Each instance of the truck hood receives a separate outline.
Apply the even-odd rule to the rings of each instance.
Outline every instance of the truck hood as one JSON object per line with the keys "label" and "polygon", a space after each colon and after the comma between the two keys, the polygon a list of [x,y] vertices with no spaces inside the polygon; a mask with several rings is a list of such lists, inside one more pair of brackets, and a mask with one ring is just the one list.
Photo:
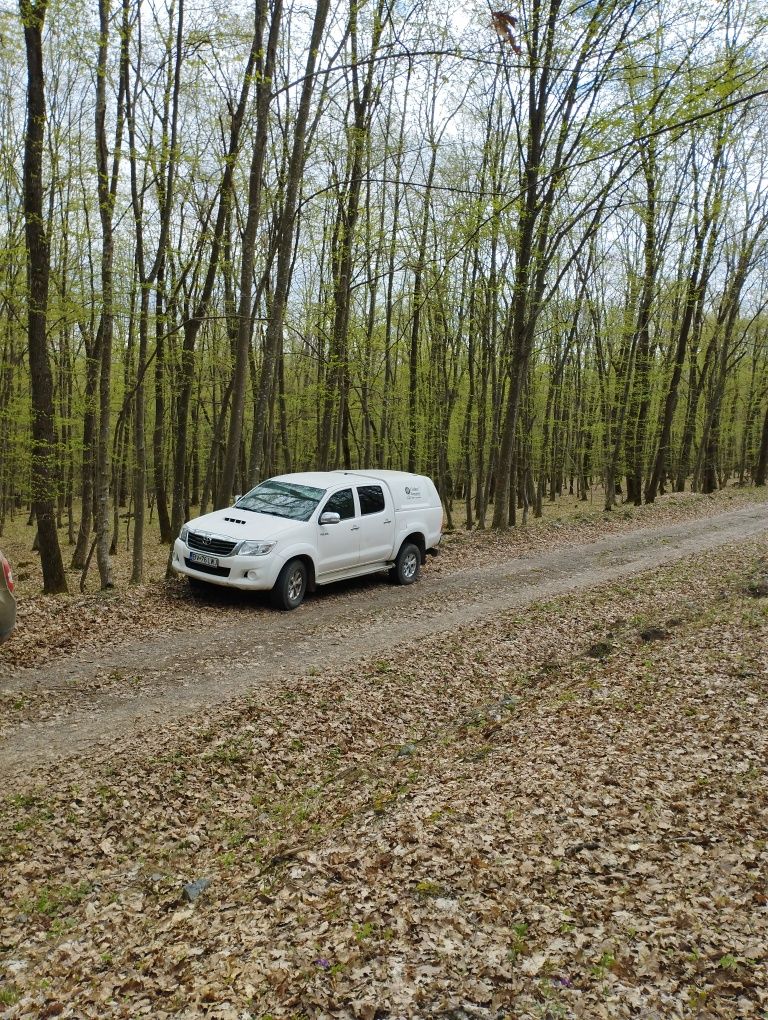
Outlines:
{"label": "truck hood", "polygon": [[231,507],[215,511],[189,521],[186,526],[192,531],[199,533],[209,533],[239,541],[246,540],[276,540],[307,527],[307,522],[299,521]]}

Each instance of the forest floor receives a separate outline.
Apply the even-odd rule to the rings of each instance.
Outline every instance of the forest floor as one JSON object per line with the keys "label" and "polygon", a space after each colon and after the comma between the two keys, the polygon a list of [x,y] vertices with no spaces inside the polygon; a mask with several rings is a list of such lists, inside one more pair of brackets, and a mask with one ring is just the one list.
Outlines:
{"label": "forest floor", "polygon": [[[22,593],[19,633],[2,651],[0,773],[0,1010],[10,1017],[445,1018],[768,1018],[768,782],[768,599],[760,597],[768,570],[768,504],[749,491],[730,490],[715,497],[669,496],[655,506],[595,518],[562,513],[517,533],[452,535],[419,584],[403,590],[369,579],[318,593],[294,614],[273,614],[262,599],[217,592],[194,597],[176,583],[51,600]],[[198,878],[211,883],[199,894],[184,885]]]}

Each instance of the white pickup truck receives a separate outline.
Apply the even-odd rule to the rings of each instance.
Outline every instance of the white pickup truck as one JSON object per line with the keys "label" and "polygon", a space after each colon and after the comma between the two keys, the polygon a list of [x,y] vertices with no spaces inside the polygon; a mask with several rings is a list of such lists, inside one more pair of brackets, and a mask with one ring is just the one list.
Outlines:
{"label": "white pickup truck", "polygon": [[192,582],[205,582],[247,590],[271,590],[274,605],[290,611],[300,606],[307,590],[332,582],[389,569],[391,577],[402,585],[416,581],[427,553],[434,553],[442,535],[442,505],[435,486],[428,477],[397,471],[361,470],[286,474],[266,480],[237,500],[234,506],[208,514],[185,523],[174,545],[172,564],[175,571],[189,577]]}

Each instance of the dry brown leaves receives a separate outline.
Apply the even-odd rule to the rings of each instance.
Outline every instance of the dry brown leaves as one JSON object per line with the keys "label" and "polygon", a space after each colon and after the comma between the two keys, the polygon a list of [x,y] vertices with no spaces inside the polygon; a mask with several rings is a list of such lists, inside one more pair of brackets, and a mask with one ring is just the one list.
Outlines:
{"label": "dry brown leaves", "polygon": [[[80,761],[34,775],[23,789],[7,792],[0,827],[3,900],[0,909],[0,997],[9,1017],[281,1017],[625,1018],[761,1018],[768,1008],[766,951],[768,608],[745,592],[745,581],[768,548],[765,537],[626,582],[537,606],[336,674],[287,681],[281,692],[215,712],[191,732],[181,723],[119,747],[107,766]],[[192,904],[181,895],[184,883],[204,876],[213,882]]]}

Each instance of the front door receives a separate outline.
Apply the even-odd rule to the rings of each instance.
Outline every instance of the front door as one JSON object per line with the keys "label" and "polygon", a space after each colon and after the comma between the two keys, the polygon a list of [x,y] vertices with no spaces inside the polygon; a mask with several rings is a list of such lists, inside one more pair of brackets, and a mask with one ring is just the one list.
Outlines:
{"label": "front door", "polygon": [[339,523],[323,525],[318,523],[318,553],[317,574],[318,578],[354,567],[358,564],[360,547],[359,535],[360,531],[359,521],[356,515],[355,503],[352,488],[347,488],[339,491],[330,496],[320,510],[318,522],[323,513],[330,512],[338,513],[341,519]]}

